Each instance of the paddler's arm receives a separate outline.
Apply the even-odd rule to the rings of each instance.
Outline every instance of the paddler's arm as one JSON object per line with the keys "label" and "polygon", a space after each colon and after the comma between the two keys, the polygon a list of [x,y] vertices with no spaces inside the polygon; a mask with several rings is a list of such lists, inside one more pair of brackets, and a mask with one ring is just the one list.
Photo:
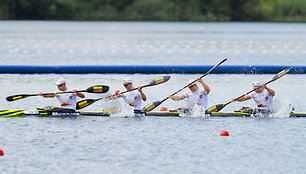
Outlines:
{"label": "paddler's arm", "polygon": [[251,96],[250,95],[246,95],[236,100],[234,99],[236,98],[232,98],[231,101],[231,102],[235,102],[236,101],[240,102],[251,99]]}
{"label": "paddler's arm", "polygon": [[76,94],[78,97],[82,98],[86,97],[85,96],[83,93],[79,92],[75,89],[73,89],[72,92]]}
{"label": "paddler's arm", "polygon": [[262,87],[264,87],[266,89],[271,96],[275,96],[275,91],[270,88],[267,87],[265,82],[264,84],[263,82]]}
{"label": "paddler's arm", "polygon": [[38,95],[43,97],[46,98],[51,98],[55,97],[55,94],[54,93],[50,94],[44,94],[41,92],[39,93],[38,94]]}
{"label": "paddler's arm", "polygon": [[138,86],[138,90],[140,94],[140,98],[144,101],[148,100],[147,99],[146,96],[143,92],[142,90],[142,86]]}
{"label": "paddler's arm", "polygon": [[185,99],[185,95],[183,94],[181,95],[174,96],[172,95],[168,95],[168,98],[173,99],[171,100],[177,101]]}
{"label": "paddler's arm", "polygon": [[210,89],[208,85],[205,83],[203,81],[201,77],[198,77],[197,80],[200,84],[201,82],[201,86],[202,85],[204,89],[204,93],[207,94],[211,93],[210,92]]}

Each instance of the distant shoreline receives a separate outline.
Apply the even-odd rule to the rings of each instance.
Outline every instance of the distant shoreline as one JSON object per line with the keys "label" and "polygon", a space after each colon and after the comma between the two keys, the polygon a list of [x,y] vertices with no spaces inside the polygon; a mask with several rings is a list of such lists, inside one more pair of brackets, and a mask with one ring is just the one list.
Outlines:
{"label": "distant shoreline", "polygon": [[306,1],[291,0],[273,1],[266,1],[250,0],[246,1],[242,0],[230,0],[226,1],[222,0],[207,1],[199,0],[188,1],[184,0],[154,0],[132,0],[120,1],[98,0],[91,0],[90,2],[83,0],[58,0],[34,1],[26,0],[17,2],[8,0],[0,3],[0,20],[53,20],[84,21],[151,21],[184,22],[227,22],[236,21],[259,22],[306,22]]}

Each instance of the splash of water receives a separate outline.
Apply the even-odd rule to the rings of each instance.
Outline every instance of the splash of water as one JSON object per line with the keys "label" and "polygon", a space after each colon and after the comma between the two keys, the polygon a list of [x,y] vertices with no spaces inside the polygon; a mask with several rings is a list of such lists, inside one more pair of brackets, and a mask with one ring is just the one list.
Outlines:
{"label": "splash of water", "polygon": [[105,100],[101,101],[102,103],[103,108],[111,114],[111,117],[115,117],[124,118],[133,117],[135,116],[134,111],[134,109],[127,104],[121,99],[114,99],[112,100]]}
{"label": "splash of water", "polygon": [[200,106],[196,104],[195,104],[191,107],[189,108],[191,108],[189,114],[186,116],[194,118],[201,117],[206,117],[205,112],[205,108],[202,106]]}
{"label": "splash of water", "polygon": [[287,98],[278,98],[274,100],[274,105],[273,110],[274,110],[273,114],[270,115],[270,117],[274,117],[285,118],[289,117],[290,113],[292,110],[292,106],[290,100]]}

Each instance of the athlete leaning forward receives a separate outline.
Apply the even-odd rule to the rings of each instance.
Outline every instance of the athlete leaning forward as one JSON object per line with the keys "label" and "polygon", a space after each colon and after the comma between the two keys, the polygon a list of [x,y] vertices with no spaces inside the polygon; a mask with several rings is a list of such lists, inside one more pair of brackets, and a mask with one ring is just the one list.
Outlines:
{"label": "athlete leaning forward", "polygon": [[258,81],[254,81],[256,82],[253,82],[253,89],[257,89],[251,93],[240,98],[236,100],[234,98],[230,101],[233,102],[237,101],[240,102],[245,101],[250,99],[253,98],[253,99],[257,105],[256,109],[253,109],[248,107],[244,107],[238,111],[242,112],[246,112],[254,114],[260,113],[264,114],[268,114],[272,113],[273,109],[273,98],[275,95],[275,91],[270,88],[266,86],[266,83],[262,83]]}
{"label": "athlete leaning forward", "polygon": [[[142,90],[143,87],[142,86],[138,86],[137,89],[126,93],[120,94],[117,95],[112,98],[120,98],[122,97],[126,103],[134,109],[135,116],[140,116],[142,115],[141,110],[141,105],[142,101],[146,101],[147,100],[146,96]],[[123,80],[123,85],[127,91],[131,90],[135,87],[133,87],[133,82],[131,78],[127,78]],[[120,92],[121,91],[117,91],[116,93]]]}
{"label": "athlete leaning forward", "polygon": [[57,84],[58,91],[54,92],[56,93],[46,94],[44,94],[41,92],[37,94],[45,98],[52,98],[56,97],[58,101],[60,104],[60,108],[56,107],[48,107],[42,108],[52,111],[56,111],[75,112],[76,108],[76,97],[84,98],[86,96],[81,92],[79,92],[75,89],[72,90],[72,93],[60,93],[62,92],[69,91],[68,87],[67,89],[66,80],[63,78],[59,78],[55,83],[56,86]]}
{"label": "athlete leaning forward", "polygon": [[[210,88],[207,84],[203,82],[202,78],[201,76],[197,78],[197,82],[198,82],[201,84],[202,88],[199,87],[196,83],[196,82],[191,84],[188,86],[189,90],[190,91],[187,91],[183,94],[174,96],[172,95],[168,95],[168,98],[170,98],[174,101],[177,101],[187,99],[191,105],[189,105],[189,108],[185,109],[184,108],[181,110],[186,110],[182,112],[187,112],[192,113],[190,112],[194,111],[195,107],[199,107],[200,108],[200,112],[205,113],[206,108],[207,110],[208,95],[210,92]],[[189,83],[193,82],[195,80],[189,80]]]}

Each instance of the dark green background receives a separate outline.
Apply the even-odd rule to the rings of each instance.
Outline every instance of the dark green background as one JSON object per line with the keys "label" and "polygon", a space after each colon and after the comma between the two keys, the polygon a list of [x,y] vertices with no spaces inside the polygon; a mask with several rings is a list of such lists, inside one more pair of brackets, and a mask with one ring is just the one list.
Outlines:
{"label": "dark green background", "polygon": [[306,0],[0,0],[0,19],[5,20],[83,20],[124,21],[218,21],[264,21],[287,22],[302,22],[306,21]]}

